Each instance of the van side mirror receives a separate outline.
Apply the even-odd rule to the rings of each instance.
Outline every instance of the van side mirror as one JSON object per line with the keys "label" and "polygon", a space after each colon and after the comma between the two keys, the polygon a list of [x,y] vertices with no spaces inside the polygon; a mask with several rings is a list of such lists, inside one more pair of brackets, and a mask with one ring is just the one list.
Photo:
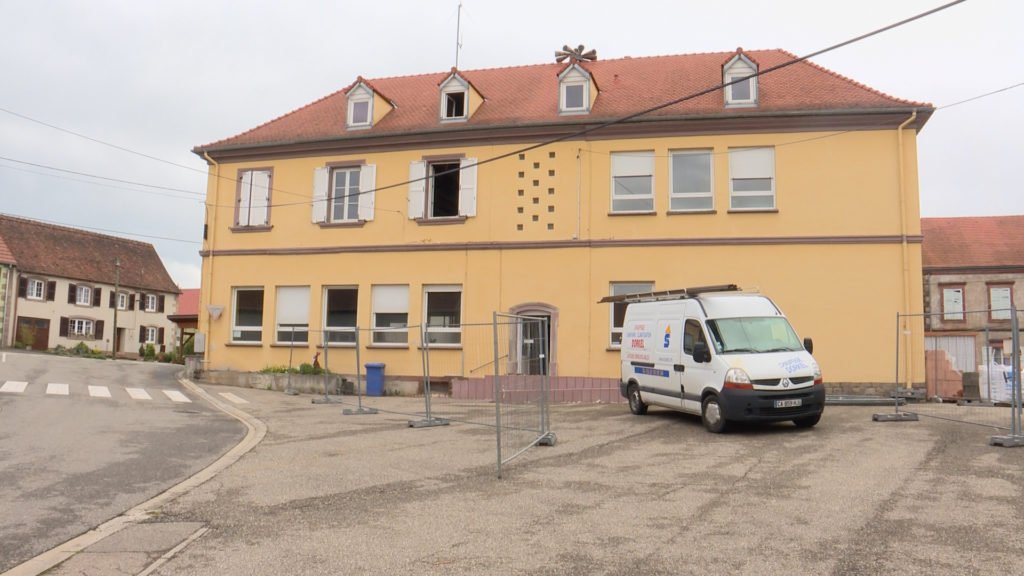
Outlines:
{"label": "van side mirror", "polygon": [[702,342],[698,342],[694,347],[692,356],[694,360],[699,363],[706,363],[711,361],[711,354],[707,343]]}
{"label": "van side mirror", "polygon": [[813,354],[813,340],[809,337],[805,337],[803,341],[803,345],[805,349],[808,353]]}

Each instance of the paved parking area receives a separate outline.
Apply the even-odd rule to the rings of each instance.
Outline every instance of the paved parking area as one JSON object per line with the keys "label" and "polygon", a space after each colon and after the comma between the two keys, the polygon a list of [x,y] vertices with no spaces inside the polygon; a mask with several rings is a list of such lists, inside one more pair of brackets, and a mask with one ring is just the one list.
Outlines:
{"label": "paved parking area", "polygon": [[[873,407],[830,407],[818,428],[801,431],[788,424],[745,429],[722,436],[706,434],[697,418],[654,410],[645,417],[631,416],[624,405],[555,405],[551,416],[559,444],[535,449],[505,468],[505,479],[495,478],[493,429],[462,424],[428,429],[410,429],[403,413],[343,417],[340,405],[311,405],[311,396],[287,396],[277,392],[244,390],[248,404],[237,407],[266,424],[266,438],[239,461],[193,491],[151,512],[147,521],[129,527],[57,567],[51,574],[99,573],[98,569],[137,573],[157,561],[150,574],[248,575],[253,574],[759,574],[1024,574],[1024,450],[989,447],[985,428],[932,420],[910,423],[873,423]],[[416,412],[423,399],[383,398],[374,403],[393,412]],[[238,389],[204,386],[213,396]]]}

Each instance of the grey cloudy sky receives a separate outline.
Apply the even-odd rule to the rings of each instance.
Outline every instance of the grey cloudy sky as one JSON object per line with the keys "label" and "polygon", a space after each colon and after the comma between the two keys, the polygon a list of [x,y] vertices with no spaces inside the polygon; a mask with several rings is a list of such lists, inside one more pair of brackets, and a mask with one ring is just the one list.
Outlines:
{"label": "grey cloudy sky", "polygon": [[[183,287],[198,287],[206,164],[190,153],[191,147],[240,133],[348,85],[359,75],[371,78],[445,71],[454,64],[458,0],[395,0],[390,2],[211,0],[52,0],[40,1],[0,0],[0,109],[0,172],[0,212],[112,232],[154,243],[173,278]],[[461,69],[546,63],[563,44],[596,47],[600,58],[775,48],[803,55],[941,5],[941,0],[833,0],[632,1],[463,0]],[[1011,0],[971,0],[938,14],[814,59],[816,63],[894,96],[943,106],[1024,82],[1024,45],[1019,36],[1024,4]],[[1023,86],[936,112],[918,139],[923,216],[1024,214],[1024,194],[1007,168],[1019,162],[1019,136],[1024,130]],[[18,114],[186,167],[144,158],[25,120]],[[55,171],[43,166],[173,189],[152,188]]]}

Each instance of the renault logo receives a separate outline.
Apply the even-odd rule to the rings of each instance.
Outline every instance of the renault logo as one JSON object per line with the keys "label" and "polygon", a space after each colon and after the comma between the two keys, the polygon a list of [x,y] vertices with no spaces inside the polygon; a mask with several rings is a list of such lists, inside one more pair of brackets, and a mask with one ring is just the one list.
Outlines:
{"label": "renault logo", "polygon": [[782,386],[782,387],[787,388],[791,385],[791,381],[787,378],[783,378],[780,382]]}

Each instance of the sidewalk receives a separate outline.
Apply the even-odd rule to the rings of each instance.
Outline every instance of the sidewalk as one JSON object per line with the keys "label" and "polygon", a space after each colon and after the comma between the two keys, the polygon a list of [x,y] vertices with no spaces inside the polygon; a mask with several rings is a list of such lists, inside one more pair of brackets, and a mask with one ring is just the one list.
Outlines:
{"label": "sidewalk", "polygon": [[313,405],[311,396],[203,385],[210,393],[233,391],[251,401],[240,409],[253,428],[252,443],[265,423],[265,437],[232,464],[182,495],[142,507],[121,529],[87,546],[46,574],[190,574],[220,576],[265,574],[868,574],[900,572],[910,574],[1024,573],[1018,535],[1024,530],[1024,451],[986,446],[986,431],[942,422],[883,424],[871,422],[871,407],[829,407],[819,427],[804,431],[785,424],[719,436],[707,434],[697,418],[654,410],[645,417],[633,417],[623,405],[554,405],[551,417],[558,445],[534,448],[505,468],[505,479],[495,478],[494,429],[463,424],[423,429],[408,428],[409,415],[423,408],[420,398],[378,398],[373,403],[392,412],[343,417],[341,404]]}

